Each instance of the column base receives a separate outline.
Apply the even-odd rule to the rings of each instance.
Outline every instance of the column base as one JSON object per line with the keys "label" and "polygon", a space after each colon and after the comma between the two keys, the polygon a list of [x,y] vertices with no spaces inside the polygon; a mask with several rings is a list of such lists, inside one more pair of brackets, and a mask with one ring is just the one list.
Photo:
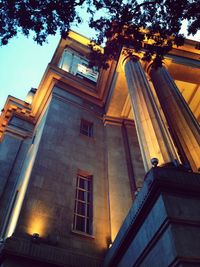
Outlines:
{"label": "column base", "polygon": [[112,246],[109,250],[104,261],[104,267],[137,267],[168,267],[185,267],[200,266],[200,174],[184,171],[177,168],[165,167],[158,167],[150,170],[146,175],[144,185],[128,214]]}

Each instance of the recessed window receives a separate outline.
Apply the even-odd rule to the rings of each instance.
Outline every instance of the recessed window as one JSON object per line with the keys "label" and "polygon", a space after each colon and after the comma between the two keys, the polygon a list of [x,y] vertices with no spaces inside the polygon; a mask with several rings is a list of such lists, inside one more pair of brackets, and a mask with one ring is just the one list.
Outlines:
{"label": "recessed window", "polygon": [[83,56],[82,56],[75,51],[72,51],[74,50],[67,48],[69,49],[65,49],[63,53],[59,63],[58,66],[62,69],[78,77],[91,83],[92,83],[96,84],[98,78],[99,72],[97,67],[89,67],[89,62],[87,58]]}
{"label": "recessed window", "polygon": [[93,135],[93,123],[90,122],[86,120],[82,119],[81,122],[80,129],[80,133],[89,137],[92,137]]}
{"label": "recessed window", "polygon": [[74,218],[73,225],[73,229],[77,231],[83,232],[87,234],[92,235],[92,216],[93,218],[92,211],[93,213],[92,206],[92,176],[87,176],[77,175],[76,194],[75,199]]}

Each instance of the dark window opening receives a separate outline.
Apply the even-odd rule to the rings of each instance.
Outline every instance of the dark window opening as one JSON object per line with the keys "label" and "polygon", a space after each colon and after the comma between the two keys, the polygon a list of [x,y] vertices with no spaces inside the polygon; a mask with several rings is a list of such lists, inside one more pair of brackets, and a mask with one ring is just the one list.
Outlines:
{"label": "dark window opening", "polygon": [[81,122],[80,129],[80,133],[89,137],[92,137],[93,135],[93,123],[90,122],[82,119]]}

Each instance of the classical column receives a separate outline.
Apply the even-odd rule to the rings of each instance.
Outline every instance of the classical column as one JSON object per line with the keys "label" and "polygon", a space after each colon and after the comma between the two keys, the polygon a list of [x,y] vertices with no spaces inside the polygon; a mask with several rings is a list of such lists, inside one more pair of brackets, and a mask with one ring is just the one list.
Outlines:
{"label": "classical column", "polygon": [[200,128],[198,123],[195,119],[192,113],[177,87],[175,83],[169,74],[165,67],[160,67],[156,68],[151,66],[149,73],[161,106],[166,118],[170,131],[178,149],[183,163],[187,164],[189,163],[193,171],[197,171],[200,166]]}
{"label": "classical column", "polygon": [[138,133],[138,137],[142,154],[145,170],[148,171],[152,167],[151,162],[151,158],[158,158],[160,164],[168,163],[172,161],[178,157],[171,139],[169,134],[163,122],[160,114],[155,102],[150,86],[146,77],[143,69],[139,61],[135,58],[127,58],[124,65],[125,73],[129,91],[133,109],[135,120],[136,128]]}

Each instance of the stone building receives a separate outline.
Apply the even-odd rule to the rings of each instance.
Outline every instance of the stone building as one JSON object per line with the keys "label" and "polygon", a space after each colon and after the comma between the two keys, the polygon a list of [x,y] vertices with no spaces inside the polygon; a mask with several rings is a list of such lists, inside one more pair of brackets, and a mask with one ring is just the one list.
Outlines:
{"label": "stone building", "polygon": [[198,172],[200,165],[200,51],[196,49],[194,41],[186,40],[185,45],[172,50],[165,58],[163,67],[156,69],[140,60],[140,54],[133,54],[131,58],[121,53],[118,62],[110,62],[108,70],[101,70],[89,67],[88,57],[89,53],[88,39],[75,32],[71,32],[66,40],[61,40],[45,72],[38,89],[31,89],[25,101],[9,96],[0,117],[0,229],[1,233],[0,256],[0,266],[5,267],[53,266],[80,267],[116,266],[131,267],[200,266],[200,176]]}

